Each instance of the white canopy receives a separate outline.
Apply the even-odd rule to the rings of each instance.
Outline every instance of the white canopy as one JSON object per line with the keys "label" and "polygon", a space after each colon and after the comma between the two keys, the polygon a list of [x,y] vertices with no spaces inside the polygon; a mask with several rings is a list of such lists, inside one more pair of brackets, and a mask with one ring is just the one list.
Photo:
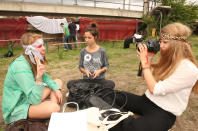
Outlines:
{"label": "white canopy", "polygon": [[33,26],[39,30],[46,33],[52,34],[56,34],[63,33],[63,30],[61,26],[60,27],[60,23],[65,23],[63,24],[68,25],[66,18],[62,19],[51,19],[41,16],[36,16],[32,17],[26,17],[28,22]]}

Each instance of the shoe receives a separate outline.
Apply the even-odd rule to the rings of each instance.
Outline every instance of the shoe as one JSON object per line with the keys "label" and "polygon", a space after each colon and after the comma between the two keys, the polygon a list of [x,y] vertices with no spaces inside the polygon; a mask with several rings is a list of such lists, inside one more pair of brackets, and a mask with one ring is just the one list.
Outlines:
{"label": "shoe", "polygon": [[67,99],[69,95],[69,92],[67,92],[65,96],[66,96]]}

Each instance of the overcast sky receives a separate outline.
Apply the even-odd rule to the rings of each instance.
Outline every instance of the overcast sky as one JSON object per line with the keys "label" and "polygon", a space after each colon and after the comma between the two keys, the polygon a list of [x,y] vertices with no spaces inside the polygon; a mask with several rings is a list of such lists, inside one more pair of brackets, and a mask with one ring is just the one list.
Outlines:
{"label": "overcast sky", "polygon": [[196,2],[194,3],[198,5],[198,0],[185,0],[188,2]]}

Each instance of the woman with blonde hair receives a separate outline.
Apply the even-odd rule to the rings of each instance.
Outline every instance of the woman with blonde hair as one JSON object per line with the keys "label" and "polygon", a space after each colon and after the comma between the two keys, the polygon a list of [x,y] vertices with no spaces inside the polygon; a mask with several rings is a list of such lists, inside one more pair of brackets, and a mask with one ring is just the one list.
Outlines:
{"label": "woman with blonde hair", "polygon": [[[7,74],[4,83],[3,95],[2,106],[2,113],[6,124],[9,124],[21,119],[25,119],[29,118],[34,119],[41,119],[50,118],[52,112],[57,112],[61,109],[59,105],[62,101],[62,93],[59,91],[62,87],[62,81],[58,79],[53,81],[50,77],[46,72],[46,67],[45,63],[47,63],[45,56],[45,48],[43,40],[41,35],[37,34],[29,33],[25,33],[21,38],[21,43],[24,49],[24,53],[15,59],[9,66]],[[48,102],[46,99],[49,97]]]}
{"label": "woman with blonde hair", "polygon": [[[159,61],[155,64],[151,64],[151,60],[149,60],[147,48],[145,44],[139,44],[139,51],[137,51],[142,65],[144,78],[147,86],[147,90],[142,96],[138,96],[133,94],[127,93],[128,98],[128,102],[125,107],[125,109],[141,115],[141,116],[135,119],[131,117],[125,120],[118,125],[111,129],[111,131],[116,131],[120,130],[125,131],[131,130],[132,131],[167,131],[172,127],[176,120],[176,116],[180,116],[185,110],[187,106],[189,99],[190,94],[192,90],[196,93],[198,93],[198,65],[195,59],[192,54],[191,45],[186,39],[191,35],[191,30],[186,26],[180,23],[173,23],[168,25],[163,28],[160,34],[160,56]],[[122,105],[123,100],[119,98],[118,103]]]}

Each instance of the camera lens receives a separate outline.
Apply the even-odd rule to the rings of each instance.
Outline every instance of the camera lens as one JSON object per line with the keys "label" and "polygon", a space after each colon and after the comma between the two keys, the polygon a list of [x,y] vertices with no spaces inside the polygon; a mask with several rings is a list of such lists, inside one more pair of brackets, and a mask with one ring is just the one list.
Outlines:
{"label": "camera lens", "polygon": [[145,42],[137,43],[136,45],[136,49],[139,51],[138,45],[141,44],[145,44],[147,46],[148,52],[152,52],[156,54],[160,49],[159,41],[155,39],[151,39],[151,40]]}

